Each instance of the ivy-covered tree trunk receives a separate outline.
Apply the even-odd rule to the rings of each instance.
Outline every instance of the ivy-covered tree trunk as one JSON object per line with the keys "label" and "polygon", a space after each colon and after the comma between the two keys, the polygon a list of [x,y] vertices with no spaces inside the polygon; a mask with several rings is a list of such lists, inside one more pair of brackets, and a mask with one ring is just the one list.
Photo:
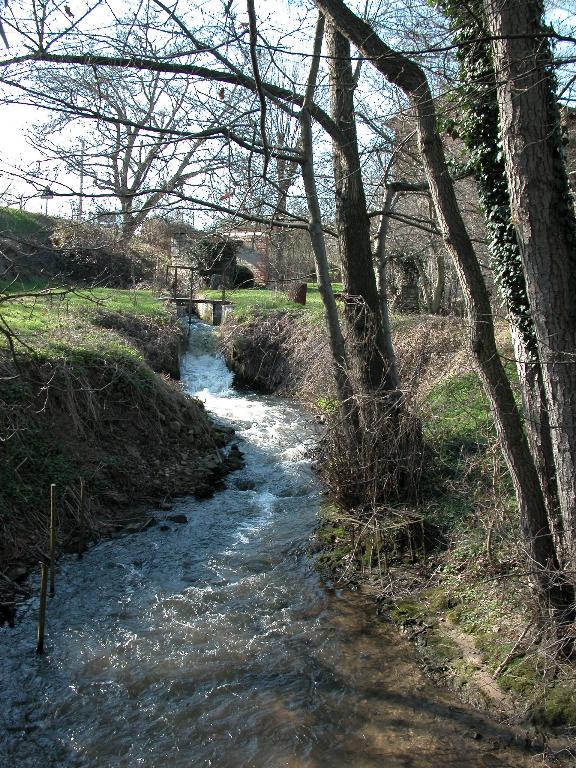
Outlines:
{"label": "ivy-covered tree trunk", "polygon": [[551,437],[568,570],[576,574],[576,222],[562,153],[559,115],[554,93],[554,83],[550,65],[550,54],[543,21],[543,4],[538,0],[484,0],[487,27],[492,37],[491,46],[498,83],[498,100],[501,138],[510,198],[512,217],[518,243],[536,335],[551,429]]}
{"label": "ivy-covered tree trunk", "polygon": [[459,93],[457,133],[467,147],[487,225],[491,258],[496,283],[506,307],[511,330],[528,437],[546,504],[558,564],[562,569],[565,565],[562,524],[559,515],[551,436],[534,324],[528,299],[519,246],[512,222],[505,166],[499,144],[499,122],[496,81],[486,26],[483,21],[483,0],[463,4],[455,0],[442,0],[441,7],[451,21],[455,42],[459,43],[458,53],[461,89]]}
{"label": "ivy-covered tree trunk", "polygon": [[326,36],[330,61],[330,86],[332,117],[340,132],[341,140],[333,142],[333,160],[336,189],[336,215],[345,299],[345,316],[351,332],[354,355],[364,387],[369,390],[382,389],[393,391],[397,388],[393,362],[388,359],[387,350],[391,343],[385,339],[371,248],[370,226],[360,164],[354,107],[354,90],[356,85],[353,75],[350,56],[350,43],[331,23],[326,24]]}
{"label": "ivy-covered tree trunk", "polygon": [[510,384],[503,367],[496,347],[491,306],[481,270],[461,215],[438,131],[434,102],[425,74],[418,64],[392,49],[381,40],[372,27],[357,16],[340,0],[315,0],[317,6],[332,22],[388,80],[402,89],[410,101],[416,117],[419,149],[439,225],[458,274],[465,299],[470,330],[470,348],[477,362],[480,378],[490,402],[498,433],[515,488],[523,537],[528,554],[534,564],[533,583],[538,592],[541,605],[564,609],[565,597],[549,568],[554,560],[554,550],[545,503],[533,460],[523,429]]}

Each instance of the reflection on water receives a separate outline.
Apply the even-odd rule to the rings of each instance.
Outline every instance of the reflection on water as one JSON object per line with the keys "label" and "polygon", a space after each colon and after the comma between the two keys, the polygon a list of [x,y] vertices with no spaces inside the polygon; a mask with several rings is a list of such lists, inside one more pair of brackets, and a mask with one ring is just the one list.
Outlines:
{"label": "reflection on water", "polygon": [[180,500],[174,510],[188,515],[189,523],[100,544],[79,561],[71,559],[62,564],[58,593],[49,606],[47,657],[34,656],[35,601],[27,607],[16,630],[0,630],[0,678],[3,699],[0,768],[68,768],[75,765],[96,768],[191,768],[213,766],[220,768],[336,768],[529,765],[522,753],[498,748],[510,738],[505,728],[488,722],[427,682],[408,645],[374,617],[373,607],[358,597],[338,593],[323,583],[304,553],[319,504],[319,491],[305,455],[314,436],[295,408],[279,400],[235,393],[223,360],[213,350],[213,329],[199,323],[192,327],[189,351],[181,365],[187,391],[197,394],[223,422],[235,425],[247,460],[245,469],[228,477],[228,488],[209,501]]}

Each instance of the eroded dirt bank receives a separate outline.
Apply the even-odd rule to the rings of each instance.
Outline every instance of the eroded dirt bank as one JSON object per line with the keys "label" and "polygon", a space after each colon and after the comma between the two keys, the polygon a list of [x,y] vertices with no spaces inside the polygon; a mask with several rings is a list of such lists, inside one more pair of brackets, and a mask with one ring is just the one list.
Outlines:
{"label": "eroded dirt bank", "polygon": [[[178,374],[178,361],[185,330],[175,318],[159,319],[100,309],[91,316],[92,324],[106,333],[105,345],[100,337],[92,344],[86,331],[72,341],[64,330],[61,350],[23,349],[13,358],[7,350],[0,358],[4,406],[0,414],[0,563],[0,619],[12,620],[16,603],[28,592],[20,584],[31,567],[46,553],[51,483],[55,483],[59,551],[82,551],[90,541],[124,530],[137,530],[146,519],[145,510],[151,504],[163,504],[167,509],[172,498],[185,494],[206,497],[222,486],[222,477],[242,464],[238,452],[222,452],[234,432],[214,424],[200,401],[184,394],[179,383],[169,376]],[[79,501],[83,484],[84,504]]]}

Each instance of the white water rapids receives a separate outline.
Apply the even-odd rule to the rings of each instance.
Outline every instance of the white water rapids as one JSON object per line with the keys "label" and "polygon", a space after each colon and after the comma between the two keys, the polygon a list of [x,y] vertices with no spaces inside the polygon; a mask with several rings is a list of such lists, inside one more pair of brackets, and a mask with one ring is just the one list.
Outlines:
{"label": "white water rapids", "polygon": [[[232,376],[214,347],[214,329],[199,323],[192,325],[189,350],[181,364],[186,390],[202,399],[219,420],[235,427],[247,467],[227,477],[227,488],[205,502],[186,497],[176,502],[173,512],[186,513],[190,522],[99,543],[80,560],[67,556],[60,561],[57,593],[48,606],[46,656],[34,655],[37,599],[22,609],[15,629],[0,629],[0,673],[2,720],[0,768],[294,768],[338,768],[524,765],[525,755],[495,746],[510,736],[505,728],[489,722],[425,680],[409,645],[376,617],[372,604],[357,595],[340,594],[324,582],[306,552],[322,499],[306,455],[315,435],[296,408],[283,401],[233,391]],[[479,730],[483,741],[471,738]]]}

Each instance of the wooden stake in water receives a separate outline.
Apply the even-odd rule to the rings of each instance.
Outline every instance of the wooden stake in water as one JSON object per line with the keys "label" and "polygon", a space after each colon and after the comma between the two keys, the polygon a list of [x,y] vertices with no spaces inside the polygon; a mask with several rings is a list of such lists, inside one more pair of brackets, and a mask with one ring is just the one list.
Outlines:
{"label": "wooden stake in water", "polygon": [[40,595],[39,616],[37,634],[37,645],[36,650],[37,654],[44,654],[44,642],[47,595],[48,577],[48,569],[45,562],[41,560],[40,564],[41,572]]}
{"label": "wooden stake in water", "polygon": [[84,481],[82,478],[80,482],[79,509],[78,516],[79,526],[78,549],[78,558],[82,557],[85,547],[86,530],[85,511],[85,497]]}
{"label": "wooden stake in water", "polygon": [[189,292],[188,315],[188,324],[191,325],[192,310],[193,290],[194,286],[193,285],[193,275],[191,270],[190,272],[190,279]]}
{"label": "wooden stake in water", "polygon": [[56,488],[55,484],[50,484],[50,521],[49,544],[49,555],[50,577],[50,596],[53,597],[55,593],[55,556],[56,534],[56,524],[55,493]]}

